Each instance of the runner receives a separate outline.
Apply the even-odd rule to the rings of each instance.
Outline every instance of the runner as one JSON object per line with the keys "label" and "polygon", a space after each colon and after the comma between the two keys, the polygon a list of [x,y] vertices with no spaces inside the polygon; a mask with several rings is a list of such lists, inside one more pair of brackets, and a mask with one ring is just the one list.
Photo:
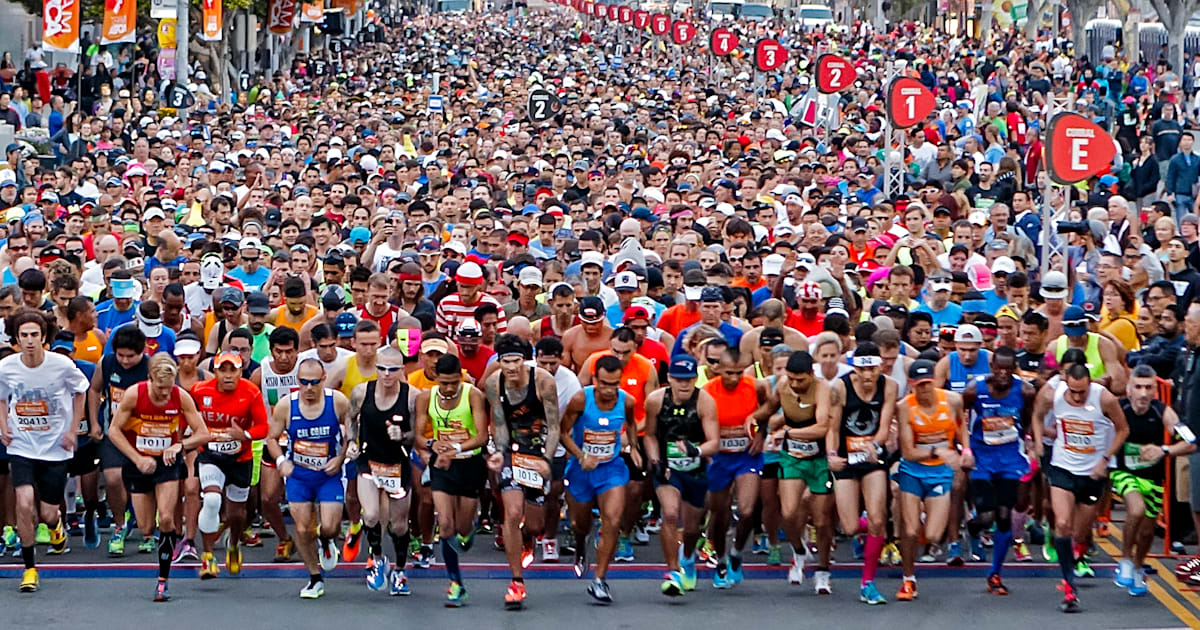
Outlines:
{"label": "runner", "polygon": [[[379,351],[377,358],[377,380],[357,385],[351,393],[350,429],[348,438],[353,442],[349,453],[357,455],[359,473],[355,482],[359,487],[363,524],[368,544],[367,585],[372,590],[379,591],[388,587],[392,596],[411,595],[405,571],[409,549],[409,514],[412,490],[412,475],[410,456],[415,437],[413,421],[417,390],[409,386],[403,373],[404,357],[398,350],[389,346]],[[387,556],[383,554],[381,517],[385,512],[396,559],[395,570],[390,568]]]}
{"label": "runner", "polygon": [[[1100,384],[1093,382],[1090,370],[1085,364],[1073,363],[1066,367],[1062,380],[1053,387],[1048,386],[1039,392],[1032,421],[1035,448],[1039,457],[1044,448],[1041,442],[1042,433],[1055,438],[1047,472],[1055,521],[1054,545],[1063,577],[1060,588],[1065,595],[1059,609],[1066,613],[1080,612],[1080,603],[1074,583],[1076,558],[1081,559],[1086,546],[1081,543],[1090,531],[1108,474],[1108,460],[1120,452],[1129,433],[1129,427],[1118,399]],[[1048,428],[1042,424],[1047,418],[1054,422]]]}
{"label": "runner", "polygon": [[499,480],[504,512],[503,533],[506,541],[505,552],[513,577],[505,597],[506,609],[521,609],[527,594],[522,570],[534,560],[534,540],[543,534],[545,495],[550,491],[551,466],[550,461],[558,445],[560,424],[557,389],[554,377],[543,369],[525,365],[532,357],[532,348],[528,342],[515,335],[505,334],[496,338],[496,353],[500,371],[488,377],[484,387],[492,414],[492,424],[496,453],[489,457],[491,467],[501,466]]}
{"label": "runner", "polygon": [[[175,525],[175,506],[179,503],[180,481],[185,476],[183,452],[207,442],[209,433],[190,396],[174,383],[177,373],[176,363],[167,353],[160,353],[150,358],[149,380],[128,391],[119,404],[108,431],[108,438],[128,459],[123,471],[123,477],[135,510],[141,517],[139,525],[144,536],[148,538],[154,534],[156,519],[158,530],[158,575],[153,602],[169,601],[168,581],[175,545],[180,538]],[[191,436],[183,437],[184,427],[191,429]]]}
{"label": "runner", "polygon": [[[68,465],[75,449],[84,411],[87,381],[71,359],[56,353],[46,353],[44,345],[50,326],[43,313],[22,309],[7,319],[7,328],[14,335],[19,352],[0,360],[0,440],[6,448],[12,485],[16,492],[15,515],[16,527],[20,540],[20,552],[25,568],[19,586],[20,592],[33,593],[39,588],[39,578],[35,563],[35,524],[52,524],[49,554],[61,554],[69,551],[67,534],[59,512],[59,499],[64,496]],[[53,384],[53,391],[38,387],[38,383]]]}
{"label": "runner", "polygon": [[[339,528],[344,502],[342,468],[346,454],[345,427],[350,404],[341,392],[324,387],[326,373],[319,360],[308,359],[300,363],[297,375],[299,390],[280,400],[273,410],[266,445],[269,453],[285,480],[290,513],[296,525],[296,536],[301,556],[310,575],[308,583],[300,592],[301,598],[314,600],[326,592],[322,573],[335,569],[338,559],[338,551],[334,538]],[[286,454],[278,441],[286,431],[288,448]]]}
{"label": "runner", "polygon": [[467,595],[459,565],[459,553],[468,551],[473,543],[473,523],[479,500],[487,479],[487,466],[481,454],[490,437],[484,394],[468,383],[463,382],[462,365],[455,355],[444,354],[435,364],[437,386],[432,390],[420,392],[416,401],[416,434],[425,435],[426,426],[432,427],[432,439],[417,441],[417,452],[429,470],[443,557],[450,582],[447,591],[446,607],[460,607],[466,604]]}
{"label": "runner", "polygon": [[[551,484],[543,508],[545,518],[543,538],[540,542],[543,562],[557,563],[560,558],[558,537],[559,523],[563,494],[565,490],[564,477],[566,467],[569,457],[560,437],[551,462]],[[535,345],[535,361],[531,363],[552,374],[555,379],[558,397],[559,417],[561,418],[573,396],[582,389],[577,376],[562,363],[563,355],[563,346],[559,339],[552,337],[542,337]]]}
{"label": "runner", "polygon": [[[297,374],[299,362],[298,349],[300,338],[293,328],[283,326],[273,329],[268,337],[270,356],[264,359],[250,376],[248,381],[260,390],[266,413],[269,418],[278,402],[299,389]],[[294,549],[294,543],[288,532],[281,508],[284,482],[274,462],[262,456],[264,443],[261,439],[252,442],[253,454],[252,485],[258,485],[261,510],[279,540],[276,546],[274,563],[290,562]]]}
{"label": "runner", "polygon": [[[246,525],[248,500],[250,493],[254,460],[253,443],[266,437],[270,425],[266,409],[260,402],[263,397],[257,385],[243,377],[243,358],[239,353],[223,352],[213,360],[215,371],[213,377],[195,384],[191,392],[210,436],[196,460],[195,474],[199,480],[201,504],[196,523],[202,538],[200,579],[215,579],[219,573],[213,550],[221,529],[221,510],[224,497],[224,525],[229,534],[225,558],[226,569],[233,575],[239,575],[242,566],[241,533]],[[288,331],[295,335],[289,328],[277,328],[271,336]]]}
{"label": "runner", "polygon": [[[601,356],[595,362],[595,384],[586,386],[572,398],[563,416],[560,437],[570,456],[565,473],[565,482],[568,493],[568,504],[575,537],[575,570],[577,577],[582,578],[588,571],[587,550],[588,538],[592,528],[592,509],[598,508],[601,521],[594,578],[586,590],[597,601],[604,604],[613,603],[612,595],[606,580],[607,570],[615,552],[620,520],[625,509],[626,489],[630,476],[628,465],[618,454],[622,452],[622,433],[626,444],[636,440],[633,397],[621,389],[622,362],[616,356]],[[642,464],[638,450],[633,448],[629,457],[636,467]]]}
{"label": "runner", "polygon": [[[969,467],[971,456],[962,426],[964,413],[961,396],[935,386],[935,364],[927,360],[917,360],[909,367],[909,393],[898,407],[899,438],[902,458],[893,479],[899,484],[903,526],[901,541],[901,555],[903,567],[903,582],[896,596],[899,601],[913,601],[918,595],[914,566],[916,558],[918,536],[922,533],[933,545],[940,542],[946,530],[950,508],[950,491],[955,472],[965,465]],[[960,444],[965,452],[961,459],[957,448]],[[922,502],[925,509],[922,519]]]}
{"label": "runner", "polygon": [[[338,389],[348,397],[357,385],[375,380],[377,376],[375,365],[378,351],[383,341],[383,329],[373,320],[360,319],[355,326],[353,335],[354,355],[348,357],[338,370],[330,374],[328,381],[331,387]],[[345,536],[342,551],[344,558],[351,563],[356,559],[361,548],[362,525],[361,510],[357,496],[359,486],[355,483],[347,485],[345,501],[349,516],[350,524]],[[346,479],[357,479],[356,463],[352,460],[347,462]]]}

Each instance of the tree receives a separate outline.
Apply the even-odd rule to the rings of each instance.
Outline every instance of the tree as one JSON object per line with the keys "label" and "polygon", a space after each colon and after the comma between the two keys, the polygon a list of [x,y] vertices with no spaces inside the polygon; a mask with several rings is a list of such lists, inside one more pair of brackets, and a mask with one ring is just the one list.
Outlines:
{"label": "tree", "polygon": [[1080,57],[1086,55],[1086,24],[1096,13],[1105,0],[1067,0],[1067,7],[1070,13],[1072,41],[1076,56]]}
{"label": "tree", "polygon": [[1179,76],[1183,76],[1184,70],[1184,55],[1183,44],[1185,33],[1190,17],[1200,9],[1200,0],[1151,0],[1151,4],[1168,33],[1168,59],[1172,68]]}

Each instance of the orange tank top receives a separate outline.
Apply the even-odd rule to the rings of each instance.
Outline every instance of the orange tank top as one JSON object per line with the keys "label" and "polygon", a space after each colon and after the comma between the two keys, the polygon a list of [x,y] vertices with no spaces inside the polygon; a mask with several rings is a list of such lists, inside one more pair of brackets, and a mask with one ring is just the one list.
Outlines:
{"label": "orange tank top", "polygon": [[[941,389],[936,390],[937,404],[934,411],[930,413],[923,411],[917,401],[915,392],[907,395],[904,400],[910,411],[909,422],[914,434],[914,443],[917,448],[950,448],[954,442],[957,426],[957,422],[947,401],[947,392]],[[940,458],[921,460],[921,464],[933,466],[943,465],[944,461]]]}
{"label": "orange tank top", "polygon": [[751,434],[747,426],[748,417],[758,408],[757,390],[754,378],[743,376],[733,390],[725,388],[720,377],[715,378],[704,385],[703,389],[713,397],[717,411],[720,428],[720,452],[745,452],[749,447]]}
{"label": "orange tank top", "polygon": [[124,428],[125,436],[140,454],[156,457],[181,439],[182,408],[180,398],[182,389],[173,385],[166,405],[158,406],[151,401],[148,382],[144,381],[137,384],[137,403],[129,421]]}
{"label": "orange tank top", "polygon": [[[634,404],[634,413],[639,435],[642,435],[646,417],[645,409],[646,395],[646,384],[654,370],[653,364],[643,356],[634,353],[622,371],[620,389],[633,398]],[[605,350],[592,353],[585,362],[582,370],[592,375],[594,382],[596,361],[603,356],[613,355],[611,351]]]}
{"label": "orange tank top", "polygon": [[299,332],[305,323],[317,315],[318,309],[312,305],[305,305],[305,309],[302,315],[297,319],[293,319],[287,307],[283,306],[278,309],[276,319],[274,323],[274,327],[288,327]]}
{"label": "orange tank top", "polygon": [[83,338],[74,340],[75,358],[78,360],[86,361],[99,364],[103,355],[103,346],[94,330],[89,330]]}

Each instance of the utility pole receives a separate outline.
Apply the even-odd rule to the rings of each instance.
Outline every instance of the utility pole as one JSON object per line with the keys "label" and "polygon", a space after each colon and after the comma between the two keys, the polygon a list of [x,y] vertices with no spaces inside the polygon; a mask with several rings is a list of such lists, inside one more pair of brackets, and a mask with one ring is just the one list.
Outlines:
{"label": "utility pole", "polygon": [[176,41],[176,84],[186,86],[190,75],[189,56],[190,35],[189,31],[190,9],[190,0],[177,0],[176,6],[177,10]]}

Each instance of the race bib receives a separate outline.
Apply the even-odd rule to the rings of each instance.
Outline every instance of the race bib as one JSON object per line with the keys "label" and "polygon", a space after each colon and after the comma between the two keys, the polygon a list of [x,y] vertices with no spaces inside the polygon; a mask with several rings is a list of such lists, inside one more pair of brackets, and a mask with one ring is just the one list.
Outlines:
{"label": "race bib", "polygon": [[699,456],[694,457],[688,456],[686,452],[682,452],[674,443],[668,443],[666,450],[668,467],[673,470],[684,472],[688,472],[696,470],[701,465],[701,460]]}
{"label": "race bib", "polygon": [[721,452],[733,453],[746,451],[749,447],[750,441],[743,426],[724,426],[720,428],[720,438],[719,447]]}
{"label": "race bib", "polygon": [[89,431],[90,425],[89,420],[85,419],[81,421],[79,430],[77,435],[87,435]]}
{"label": "race bib", "polygon": [[297,440],[292,446],[293,460],[297,465],[313,470],[322,470],[329,460],[329,444],[326,442],[313,442],[305,440]]}
{"label": "race bib", "polygon": [[[466,443],[471,437],[469,431],[463,429],[459,430],[450,430],[439,432],[439,438],[458,444]],[[472,457],[476,452],[473,450],[464,450],[453,457],[456,459],[464,459]]]}
{"label": "race bib", "polygon": [[110,387],[110,393],[109,397],[111,414],[115,417],[116,412],[125,392],[125,388],[114,387]]}
{"label": "race bib", "polygon": [[170,425],[143,423],[139,425],[134,447],[140,452],[149,456],[158,456],[173,444]]}
{"label": "race bib", "polygon": [[223,428],[221,429],[210,429],[211,441],[207,443],[206,448],[209,452],[224,455],[231,455],[239,453],[242,448],[242,442],[233,439],[230,429]]}
{"label": "race bib", "polygon": [[873,436],[847,436],[846,440],[847,452],[847,460],[849,465],[855,465],[865,463],[872,461],[876,458],[876,449],[873,440]]}
{"label": "race bib", "polygon": [[764,452],[781,452],[783,445],[783,432],[772,434],[768,434],[764,442]]}
{"label": "race bib", "polygon": [[981,421],[983,432],[984,443],[988,445],[1000,445],[1015,442],[1019,439],[1019,434],[1015,426],[1015,420],[1011,417],[983,417]]}
{"label": "race bib", "polygon": [[786,442],[787,453],[794,458],[808,458],[816,456],[820,453],[820,444],[816,441],[793,439],[788,438]]}
{"label": "race bib", "polygon": [[585,454],[593,456],[605,461],[612,459],[616,454],[617,431],[600,431],[584,430],[584,442],[581,447],[582,450]]}
{"label": "race bib", "polygon": [[1140,449],[1142,445],[1138,444],[1126,443],[1123,447],[1123,458],[1125,468],[1129,470],[1139,470],[1149,468],[1156,463],[1141,458]]}
{"label": "race bib", "polygon": [[544,489],[544,481],[542,475],[535,470],[536,462],[533,456],[516,453],[512,453],[512,464],[511,468],[514,481],[523,486],[539,490]]}
{"label": "race bib", "polygon": [[35,400],[31,401],[17,401],[14,407],[16,426],[19,431],[47,431],[51,430],[48,405],[46,401]]}
{"label": "race bib", "polygon": [[1062,418],[1061,424],[1065,449],[1083,454],[1092,454],[1096,452],[1094,424],[1088,420]]}
{"label": "race bib", "polygon": [[378,488],[387,492],[393,497],[402,498],[408,493],[403,484],[403,477],[402,464],[384,464],[370,461],[369,466],[373,481]]}

